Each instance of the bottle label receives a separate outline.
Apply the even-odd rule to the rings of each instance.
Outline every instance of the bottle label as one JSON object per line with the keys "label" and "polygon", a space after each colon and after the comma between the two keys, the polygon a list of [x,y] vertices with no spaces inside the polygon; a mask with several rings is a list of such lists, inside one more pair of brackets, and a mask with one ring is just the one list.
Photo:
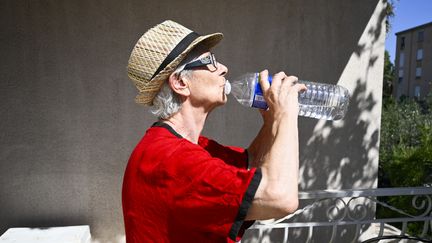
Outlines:
{"label": "bottle label", "polygon": [[[268,107],[267,103],[265,101],[261,87],[259,81],[259,75],[257,72],[255,75],[256,83],[256,84],[253,100],[252,107],[258,108],[266,110]],[[270,75],[268,78],[269,83],[271,84],[272,78]]]}

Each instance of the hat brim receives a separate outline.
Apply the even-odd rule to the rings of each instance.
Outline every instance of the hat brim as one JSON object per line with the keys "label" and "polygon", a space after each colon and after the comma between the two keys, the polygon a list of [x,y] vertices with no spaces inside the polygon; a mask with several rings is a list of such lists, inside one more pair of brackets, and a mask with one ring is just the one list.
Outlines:
{"label": "hat brim", "polygon": [[[223,33],[214,33],[212,34],[200,36],[196,39],[180,54],[171,62],[157,75],[148,82],[151,83],[158,83],[157,85],[162,88],[162,84],[171,74],[179,65],[192,50],[199,45],[204,47],[210,49],[217,45],[223,38]],[[159,91],[155,92],[149,93],[141,93],[136,96],[135,102],[141,104],[152,105],[152,101],[151,103],[147,102],[150,100],[153,101],[153,99]]]}

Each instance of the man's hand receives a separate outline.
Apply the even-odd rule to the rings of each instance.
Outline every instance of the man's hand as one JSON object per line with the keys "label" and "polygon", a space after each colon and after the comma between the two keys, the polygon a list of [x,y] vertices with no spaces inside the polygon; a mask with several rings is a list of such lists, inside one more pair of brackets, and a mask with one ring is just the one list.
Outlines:
{"label": "man's hand", "polygon": [[294,76],[287,76],[284,72],[280,72],[273,76],[272,82],[271,86],[268,80],[268,72],[269,71],[265,70],[260,73],[260,80],[259,80],[263,93],[265,99],[268,106],[268,110],[264,110],[260,109],[260,112],[263,118],[264,122],[271,122],[281,116],[288,114],[298,116],[299,109],[298,100],[298,93],[307,90],[306,85],[298,83],[298,78]]}

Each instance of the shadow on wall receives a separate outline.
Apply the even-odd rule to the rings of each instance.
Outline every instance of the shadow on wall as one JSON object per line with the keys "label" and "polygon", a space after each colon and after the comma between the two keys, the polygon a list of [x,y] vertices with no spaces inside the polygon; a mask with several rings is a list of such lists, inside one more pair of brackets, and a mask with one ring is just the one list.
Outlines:
{"label": "shadow on wall", "polygon": [[[312,137],[303,148],[303,153],[300,159],[302,161],[301,172],[302,179],[301,186],[301,190],[332,189],[348,189],[360,186],[367,188],[372,186],[377,174],[376,169],[372,163],[374,158],[370,158],[370,151],[377,151],[379,144],[379,130],[375,129],[371,136],[367,136],[370,124],[366,121],[360,118],[359,114],[368,113],[377,105],[377,101],[372,97],[372,94],[367,94],[365,82],[358,79],[356,82],[356,87],[351,97],[349,109],[346,116],[340,126],[335,125],[330,122],[325,122],[319,129],[315,129],[314,133]],[[332,154],[327,151],[334,151],[334,148],[341,148]],[[329,175],[329,177],[321,176],[319,175]]]}
{"label": "shadow on wall", "polygon": [[[300,142],[300,159],[301,163],[300,174],[300,190],[304,191],[313,190],[363,188],[370,188],[376,186],[378,167],[379,135],[381,100],[381,90],[374,90],[370,87],[380,87],[382,75],[378,76],[372,72],[378,73],[378,68],[382,67],[378,61],[382,55],[377,53],[377,49],[381,49],[384,21],[386,17],[385,11],[382,7],[385,1],[380,1],[371,20],[375,20],[366,27],[344,70],[339,83],[344,86],[353,86],[350,90],[351,96],[349,109],[344,119],[338,122],[324,121],[318,121],[307,118],[301,118],[299,122],[304,127],[314,127],[308,130],[300,128],[300,137],[309,140]],[[285,222],[327,222],[331,219],[342,219],[343,210],[337,210],[337,215],[332,217],[326,211],[335,204],[336,200],[327,200],[302,214],[296,216]],[[284,236],[284,228],[274,229],[249,230],[242,241],[246,243],[259,242],[281,242]],[[356,226],[341,226],[337,228],[336,242],[352,242]],[[330,242],[332,227],[316,227],[313,231],[313,237],[311,242]],[[289,228],[289,242],[306,242],[309,233],[307,228]],[[367,213],[365,218],[373,218],[375,214],[375,204],[370,201],[363,201]],[[307,205],[312,204],[314,200],[306,200],[301,202],[299,208],[303,208]],[[361,219],[358,213],[349,208],[355,219]],[[355,59],[362,59],[363,64],[366,60],[367,65],[356,63]],[[370,226],[362,225],[361,232],[367,230]],[[347,76],[353,77],[350,81],[342,79]],[[354,72],[355,76],[343,74],[347,72]],[[376,79],[371,80],[370,75]],[[363,38],[367,38],[366,43]]]}
{"label": "shadow on wall", "polygon": [[[339,189],[362,188],[369,188],[375,185],[377,176],[381,98],[381,90],[373,90],[381,87],[382,79],[381,71],[382,64],[376,62],[382,54],[376,51],[382,49],[383,39],[379,39],[384,30],[385,10],[382,5],[386,1],[382,0],[376,7],[374,15],[362,35],[350,59],[341,75],[339,84],[346,86],[350,89],[351,98],[347,114],[342,121],[319,121],[313,120],[314,129],[308,130],[309,134],[302,134],[301,138],[308,138],[308,141],[302,141],[301,162],[301,181],[300,186],[301,190]],[[324,174],[330,177],[319,176]]]}

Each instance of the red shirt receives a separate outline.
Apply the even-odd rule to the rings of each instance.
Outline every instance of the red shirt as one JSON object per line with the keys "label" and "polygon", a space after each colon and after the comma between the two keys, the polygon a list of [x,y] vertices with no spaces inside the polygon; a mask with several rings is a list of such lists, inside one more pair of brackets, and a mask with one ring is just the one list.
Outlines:
{"label": "red shirt", "polygon": [[261,171],[255,168],[247,170],[247,154],[245,150],[240,148],[224,146],[204,137],[199,137],[199,144],[194,144],[183,138],[165,123],[155,123],[146,133],[132,153],[125,172],[123,184],[122,199],[126,237],[127,243],[158,242],[156,243],[171,242],[179,243],[186,242],[232,242],[241,238],[245,229],[254,222],[244,222],[247,211],[251,204],[261,179]]}

